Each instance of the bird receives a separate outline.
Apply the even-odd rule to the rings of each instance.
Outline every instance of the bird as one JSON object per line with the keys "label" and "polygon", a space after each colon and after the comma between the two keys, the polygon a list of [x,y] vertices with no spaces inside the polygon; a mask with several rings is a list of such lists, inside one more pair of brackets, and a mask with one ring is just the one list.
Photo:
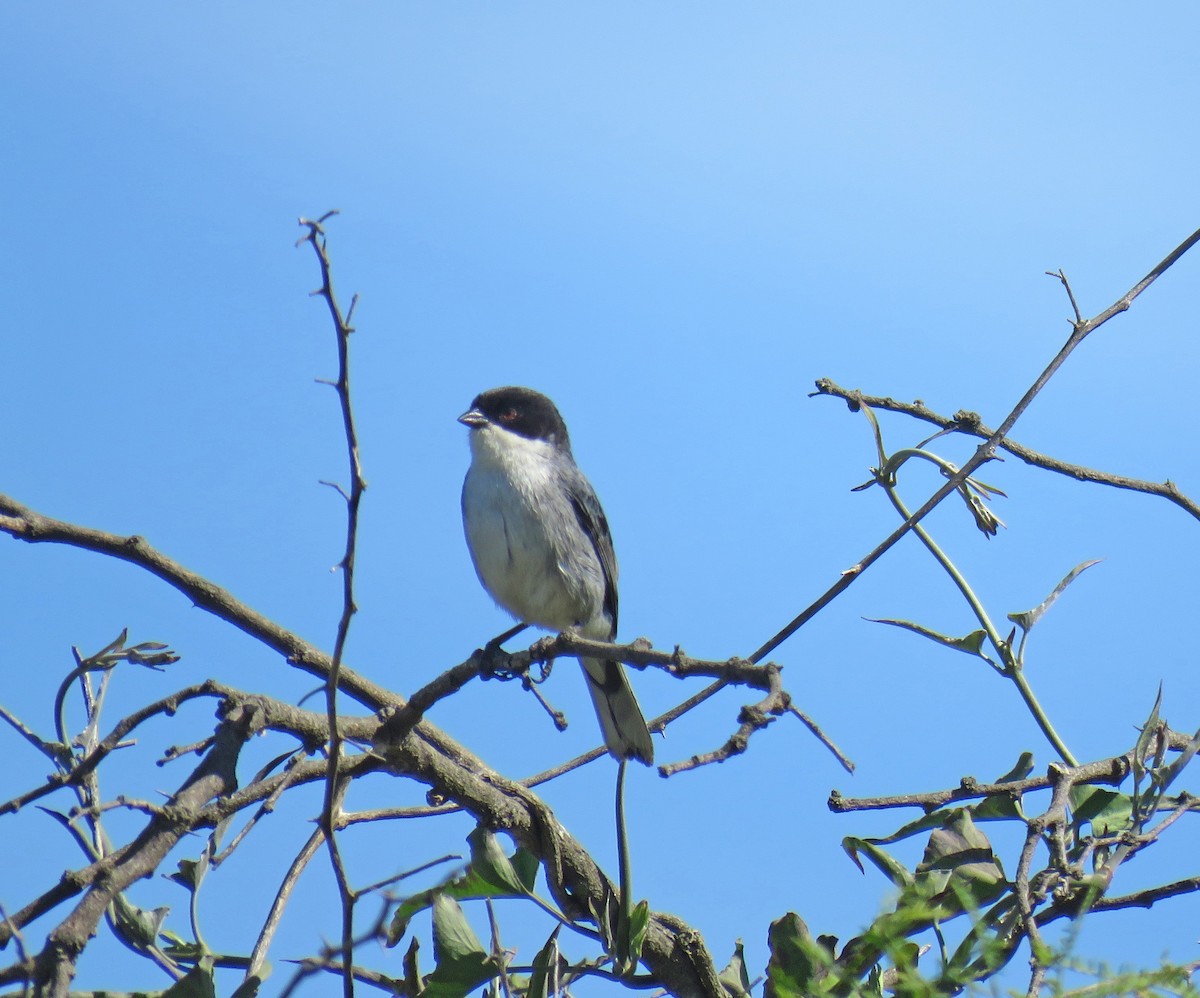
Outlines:
{"label": "bird", "polygon": [[[466,540],[478,579],[497,604],[519,621],[551,631],[572,630],[589,639],[614,641],[618,620],[617,565],[608,523],[595,491],[573,458],[567,427],[555,404],[545,395],[527,387],[505,386],[480,393],[457,421],[468,427],[471,459],[463,484],[461,503]],[[580,662],[609,753],[620,762],[631,758],[650,766],[655,750],[642,711],[620,662],[580,656]]]}

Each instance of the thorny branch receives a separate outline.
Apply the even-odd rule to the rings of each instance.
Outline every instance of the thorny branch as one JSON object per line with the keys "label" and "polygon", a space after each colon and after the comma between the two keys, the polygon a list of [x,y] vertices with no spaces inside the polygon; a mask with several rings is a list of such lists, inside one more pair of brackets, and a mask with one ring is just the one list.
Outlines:
{"label": "thorny branch", "polygon": [[[298,223],[308,231],[298,244],[309,243],[319,263],[322,283],[316,294],[324,299],[335,327],[338,355],[338,376],[333,385],[339,400],[347,451],[350,481],[349,492],[339,489],[346,502],[347,516],[345,549],[340,565],[343,584],[343,604],[325,689],[329,737],[328,750],[328,767],[321,824],[338,888],[342,912],[342,961],[348,969],[353,965],[353,915],[355,899],[336,838],[340,805],[347,785],[339,782],[337,774],[342,752],[342,744],[338,729],[337,695],[340,671],[351,621],[357,609],[354,594],[354,576],[360,505],[366,484],[362,471],[357,433],[351,401],[349,353],[349,339],[354,330],[350,323],[358,297],[353,297],[348,314],[343,314],[335,295],[323,223],[338,212],[331,210],[315,221],[300,219]],[[353,995],[353,973],[345,973],[343,977],[343,993],[348,998]]]}

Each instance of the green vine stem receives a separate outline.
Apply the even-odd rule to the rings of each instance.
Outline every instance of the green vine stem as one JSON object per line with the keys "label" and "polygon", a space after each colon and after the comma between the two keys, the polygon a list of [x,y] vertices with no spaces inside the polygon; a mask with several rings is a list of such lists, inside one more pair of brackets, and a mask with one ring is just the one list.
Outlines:
{"label": "green vine stem", "polygon": [[[957,567],[932,538],[921,523],[915,523],[912,528],[914,532],[954,582],[975,615],[1003,664],[1000,674],[1012,681],[1041,731],[1064,762],[1073,767],[1078,765],[1076,758],[1060,737],[1027,681],[1020,663],[1008,641],[1001,638],[985,608]],[[925,451],[907,450],[893,455],[880,470],[878,480],[898,513],[907,521],[911,515],[896,489],[895,472],[904,461],[911,457],[921,457],[952,473],[956,471],[941,459]]]}

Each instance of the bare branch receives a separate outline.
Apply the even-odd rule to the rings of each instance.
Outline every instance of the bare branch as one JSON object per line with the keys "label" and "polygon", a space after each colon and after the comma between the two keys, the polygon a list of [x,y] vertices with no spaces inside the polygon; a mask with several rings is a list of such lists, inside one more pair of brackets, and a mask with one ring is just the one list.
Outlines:
{"label": "bare branch", "polygon": [[[1007,794],[1017,800],[1026,792],[1047,789],[1055,785],[1055,777],[1047,776],[990,784],[981,784],[970,778],[965,778],[958,788],[922,793],[870,798],[845,798],[836,790],[832,792],[827,802],[828,810],[838,813],[865,810],[917,807],[929,811],[950,803]],[[1073,784],[1118,784],[1130,773],[1131,765],[1129,756],[1125,755],[1089,763],[1071,770]]]}
{"label": "bare branch", "polygon": [[[301,219],[299,224],[308,228],[307,243],[312,246],[320,267],[322,282],[320,293],[325,300],[335,327],[338,355],[338,375],[335,387],[340,404],[347,451],[350,479],[349,493],[338,487],[347,505],[346,543],[342,560],[343,606],[337,628],[333,655],[326,681],[326,702],[329,737],[328,768],[321,822],[337,884],[342,908],[342,959],[347,968],[353,967],[353,911],[355,900],[336,839],[338,813],[347,785],[337,778],[342,749],[338,726],[337,702],[338,680],[351,621],[357,610],[354,594],[354,576],[360,503],[366,484],[362,471],[356,426],[351,401],[349,351],[349,338],[352,330],[337,301],[333,286],[326,240],[321,224]],[[347,972],[343,977],[343,993],[348,998],[353,996],[353,974]],[[358,299],[356,294],[353,299],[352,310]]]}
{"label": "bare branch", "polygon": [[[1135,907],[1149,908],[1159,901],[1169,898],[1200,891],[1200,876],[1183,879],[1167,884],[1145,889],[1128,895],[1101,898],[1091,906],[1091,911],[1111,911]],[[1068,911],[1059,909],[1046,913],[1053,915],[1040,923],[1043,924],[1070,915]]]}
{"label": "bare branch", "polygon": [[[998,446],[1027,464],[1078,480],[1152,495],[1167,499],[1194,517],[1200,520],[1200,505],[1179,490],[1173,481],[1157,483],[1104,472],[1059,460],[1006,438]],[[862,406],[904,414],[939,427],[943,430],[988,439],[996,432],[984,424],[978,413],[962,410],[949,417],[935,412],[919,401],[910,403],[887,397],[867,395],[859,391],[842,388],[830,379],[825,378],[817,380],[814,394],[842,398],[854,412]]]}
{"label": "bare branch", "polygon": [[283,913],[283,910],[303,871],[324,842],[325,834],[323,829],[317,827],[292,862],[277,893],[251,953],[244,980],[248,982],[260,972],[270,945]]}

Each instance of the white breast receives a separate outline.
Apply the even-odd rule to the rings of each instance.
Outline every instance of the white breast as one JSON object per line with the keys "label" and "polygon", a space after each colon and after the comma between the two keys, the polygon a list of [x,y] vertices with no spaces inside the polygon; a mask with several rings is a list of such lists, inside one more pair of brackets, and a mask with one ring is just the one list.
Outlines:
{"label": "white breast", "polygon": [[551,460],[555,454],[550,444],[526,439],[491,426],[470,433],[473,460],[464,483],[463,504],[467,540],[478,576],[497,603],[520,620],[552,630],[586,626],[601,614],[604,590],[602,570],[591,546],[567,543],[567,538],[580,530],[567,503],[548,501],[557,487]]}

